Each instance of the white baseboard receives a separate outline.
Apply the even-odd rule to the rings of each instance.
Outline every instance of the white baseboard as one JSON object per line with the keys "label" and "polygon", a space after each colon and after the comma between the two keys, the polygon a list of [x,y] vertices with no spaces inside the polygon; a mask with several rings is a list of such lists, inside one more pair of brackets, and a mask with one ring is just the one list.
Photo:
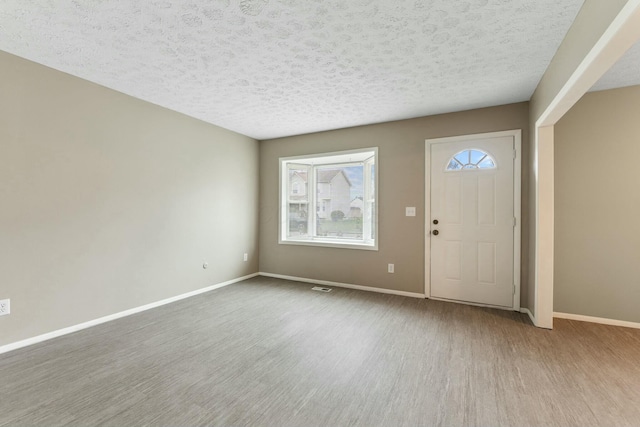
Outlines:
{"label": "white baseboard", "polygon": [[393,290],[344,283],[321,280],[290,276],[270,273],[260,272],[259,275],[267,277],[277,278],[287,280],[296,281],[326,286],[330,286],[353,289],[372,292],[397,295],[416,298],[425,298],[425,294]]}
{"label": "white baseboard", "polygon": [[0,354],[21,348],[58,337],[85,329],[94,326],[138,313],[187,298],[211,291],[229,285],[258,276],[260,273],[254,273],[249,275],[227,281],[186,293],[141,306],[92,320],[76,325],[57,330],[30,338],[5,345],[0,347]]}
{"label": "white baseboard", "polygon": [[521,307],[520,310],[521,313],[527,314],[534,325],[535,326],[537,326],[537,322],[536,322],[535,318],[529,309],[525,307]]}
{"label": "white baseboard", "polygon": [[566,313],[558,312],[554,312],[553,315],[556,318],[572,320],[595,323],[603,324],[607,325],[627,327],[629,328],[640,329],[640,323],[619,320],[604,318],[581,315]]}

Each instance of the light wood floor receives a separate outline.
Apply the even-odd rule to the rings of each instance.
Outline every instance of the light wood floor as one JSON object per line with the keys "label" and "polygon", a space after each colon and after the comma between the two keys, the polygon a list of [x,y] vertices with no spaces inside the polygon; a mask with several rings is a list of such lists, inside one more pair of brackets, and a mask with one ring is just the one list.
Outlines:
{"label": "light wood floor", "polygon": [[267,278],[257,278],[0,356],[0,425],[106,425],[113,426],[168,425],[415,426],[419,425],[540,426],[640,425],[640,331],[557,319],[554,331],[535,329],[524,315],[442,302],[385,295],[337,288],[327,294],[309,290],[312,285]]}

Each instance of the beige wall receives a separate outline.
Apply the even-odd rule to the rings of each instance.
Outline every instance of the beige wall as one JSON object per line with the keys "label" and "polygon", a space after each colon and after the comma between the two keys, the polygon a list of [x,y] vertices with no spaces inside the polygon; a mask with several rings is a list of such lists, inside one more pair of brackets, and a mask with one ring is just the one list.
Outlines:
{"label": "beige wall", "polygon": [[640,158],[640,122],[637,115],[640,110],[640,86],[592,93],[584,96],[555,126],[555,260],[554,311],[636,322],[640,322],[640,199],[640,170],[637,163]]}
{"label": "beige wall", "polygon": [[[257,141],[24,60],[0,51],[0,219],[0,298],[11,298],[11,315],[0,317],[0,345],[10,343],[246,275],[257,271],[258,149]],[[243,262],[243,252],[249,252],[249,262]],[[201,267],[204,261],[210,264],[206,271]]]}
{"label": "beige wall", "polygon": [[[270,273],[347,283],[415,293],[424,293],[424,186],[425,168],[424,161],[425,139],[515,129],[523,129],[523,164],[528,166],[528,102],[510,105],[346,129],[264,141],[260,146],[260,271]],[[379,251],[372,251],[285,245],[278,245],[278,159],[282,157],[345,150],[366,147],[379,147]],[[417,206],[417,217],[405,217],[406,206]],[[527,200],[527,168],[523,172],[523,200]],[[527,260],[527,241],[524,235],[522,259]],[[395,274],[387,273],[387,263],[395,263]],[[523,230],[527,230],[527,218],[523,217]],[[523,263],[522,276],[526,277],[526,263]],[[526,284],[523,283],[523,295],[527,295]]]}

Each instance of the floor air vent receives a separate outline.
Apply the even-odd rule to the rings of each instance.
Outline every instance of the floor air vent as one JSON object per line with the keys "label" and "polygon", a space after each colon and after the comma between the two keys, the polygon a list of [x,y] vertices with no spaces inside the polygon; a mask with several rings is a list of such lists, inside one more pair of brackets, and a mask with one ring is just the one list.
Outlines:
{"label": "floor air vent", "polygon": [[315,291],[327,292],[331,292],[332,289],[331,288],[323,287],[316,286],[311,289]]}

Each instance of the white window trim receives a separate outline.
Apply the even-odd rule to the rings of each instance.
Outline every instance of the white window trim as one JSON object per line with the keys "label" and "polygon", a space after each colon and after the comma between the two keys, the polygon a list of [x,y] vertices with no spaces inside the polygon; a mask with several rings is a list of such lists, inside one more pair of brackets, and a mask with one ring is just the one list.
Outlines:
{"label": "white window trim", "polygon": [[[378,216],[379,203],[377,202],[379,177],[378,147],[358,149],[305,155],[289,157],[283,157],[279,159],[279,183],[278,240],[279,244],[324,247],[378,251],[379,241]],[[303,162],[307,165],[311,165],[308,183],[308,197],[315,197],[315,174],[311,172],[314,166],[326,164],[351,163],[362,162],[372,157],[370,153],[373,153],[375,168],[374,182],[375,188],[374,220],[372,224],[376,232],[376,236],[371,243],[363,241],[341,240],[322,237],[317,237],[307,240],[294,240],[285,238],[289,220],[287,212],[288,192],[286,185],[288,178],[287,164]],[[309,215],[315,215],[315,210],[318,205],[317,200],[314,204],[308,198],[309,210]],[[315,236],[315,221],[311,220],[309,224],[309,233]],[[363,182],[367,179],[367,173],[365,167]],[[363,200],[368,194],[363,194]],[[363,222],[363,235],[365,226]],[[365,212],[363,207],[363,217]]]}

